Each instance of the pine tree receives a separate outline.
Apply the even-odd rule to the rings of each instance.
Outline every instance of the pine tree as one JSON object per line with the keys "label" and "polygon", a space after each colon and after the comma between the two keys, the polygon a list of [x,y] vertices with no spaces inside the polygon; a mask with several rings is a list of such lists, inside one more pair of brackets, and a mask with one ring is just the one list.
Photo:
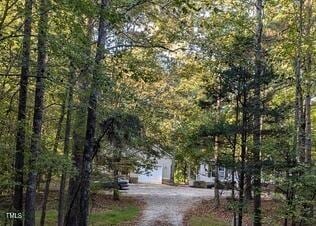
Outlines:
{"label": "pine tree", "polygon": [[[19,101],[17,121],[18,126],[17,127],[16,142],[15,165],[15,186],[14,191],[13,204],[15,211],[19,212],[23,212],[23,205],[24,171],[24,155],[26,147],[25,129],[26,123],[26,113],[27,109],[26,107],[27,101],[29,72],[30,70],[30,50],[31,42],[30,44],[32,29],[32,14],[33,0],[26,0],[25,3],[24,15],[25,13],[24,26],[23,42],[22,53],[22,62],[20,83],[19,92]],[[21,219],[17,219],[13,222],[15,226],[21,226],[23,223]]]}

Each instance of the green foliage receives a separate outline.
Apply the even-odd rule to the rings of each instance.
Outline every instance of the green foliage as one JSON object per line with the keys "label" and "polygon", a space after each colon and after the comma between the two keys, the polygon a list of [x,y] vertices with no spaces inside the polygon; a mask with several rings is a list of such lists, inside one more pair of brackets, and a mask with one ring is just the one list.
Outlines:
{"label": "green foliage", "polygon": [[127,145],[132,146],[132,142],[137,138],[141,138],[144,134],[143,130],[143,126],[138,117],[134,115],[123,113],[114,113],[114,114],[110,116],[102,122],[101,126],[102,130],[106,132],[107,139],[108,139],[110,143],[114,144],[115,147],[119,147],[119,148],[123,147]]}
{"label": "green foliage", "polygon": [[[100,15],[98,1],[82,0],[51,1],[49,12],[49,24],[47,54],[48,73],[45,77],[46,88],[43,127],[39,157],[37,168],[41,174],[46,174],[48,169],[53,169],[53,177],[59,178],[61,172],[67,172],[67,176],[76,175],[70,156],[63,156],[65,123],[62,124],[62,137],[56,138],[57,123],[60,116],[60,108],[66,97],[65,87],[74,86],[72,131],[83,136],[77,145],[72,141],[70,146],[78,145],[83,150],[88,105],[87,101],[91,90],[92,74],[96,73],[98,92],[97,122],[100,126],[97,131],[96,138],[104,132],[106,139],[101,142],[95,169],[101,167],[113,169],[115,164],[126,171],[144,168],[149,171],[157,159],[166,152],[176,158],[176,178],[186,182],[188,167],[195,173],[201,162],[210,163],[214,155],[215,135],[220,141],[219,160],[222,165],[232,169],[240,170],[241,116],[247,115],[247,143],[249,164],[247,169],[252,172],[251,153],[253,149],[252,130],[254,95],[255,50],[254,46],[255,20],[253,3],[248,1],[228,1],[224,0],[206,1],[180,0],[156,1],[128,0],[112,1],[104,12],[107,24],[107,38],[101,63],[95,71],[96,35],[97,22]],[[315,177],[316,107],[312,104],[312,148],[313,164],[297,163],[297,151],[293,142],[295,138],[295,68],[294,59],[297,54],[298,26],[298,6],[295,2],[287,0],[265,2],[264,32],[263,39],[264,73],[259,81],[261,85],[262,144],[261,149],[263,179],[280,187],[278,195],[283,206],[281,217],[293,215],[299,219],[310,220],[301,206],[315,205]],[[19,79],[21,68],[21,54],[24,8],[23,1],[5,0],[0,3],[0,194],[11,194],[15,183],[13,167],[16,137]],[[309,18],[307,1],[304,1],[303,19],[302,56],[302,93],[315,97],[315,60],[313,56],[308,69],[308,54],[314,56],[316,52],[314,44],[315,28],[308,29]],[[29,149],[32,130],[37,51],[36,47],[39,15],[37,2],[33,10],[30,70],[27,105],[25,163],[29,162]],[[296,192],[290,204],[284,201],[286,192],[291,189]],[[222,100],[220,110],[215,106],[218,99]],[[312,20],[315,13],[315,3],[312,3]],[[28,173],[28,164],[25,164],[24,175]],[[235,147],[236,154],[233,161],[232,152]],[[56,154],[53,148],[58,142]],[[202,223],[209,218],[196,221]],[[239,119],[235,118],[239,110]],[[121,161],[112,161],[118,157]]]}

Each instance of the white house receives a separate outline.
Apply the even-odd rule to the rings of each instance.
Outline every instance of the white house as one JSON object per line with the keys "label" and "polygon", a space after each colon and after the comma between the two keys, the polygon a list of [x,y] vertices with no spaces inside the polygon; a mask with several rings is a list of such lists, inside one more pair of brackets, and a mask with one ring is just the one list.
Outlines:
{"label": "white house", "polygon": [[[191,185],[193,185],[193,182],[196,181],[203,181],[212,184],[214,184],[215,180],[215,167],[213,166],[208,165],[210,164],[201,163],[197,173],[196,174],[194,178],[190,178],[189,183]],[[231,181],[232,177],[231,172],[232,174],[231,170],[226,168],[222,166],[219,166],[218,171],[219,181]],[[238,179],[238,175],[236,173],[235,175],[235,181],[239,180]]]}
{"label": "white house", "polygon": [[163,182],[168,183],[171,181],[172,175],[172,159],[168,156],[164,156],[164,157],[157,160],[157,163],[151,171],[147,172],[137,173],[139,174],[132,173],[131,172],[130,177],[136,177],[138,183],[160,184],[165,183]]}
{"label": "white house", "polygon": [[[137,183],[156,184],[170,183],[173,177],[172,173],[173,169],[173,163],[172,159],[169,155],[165,155],[165,156],[157,160],[157,162],[153,169],[149,172],[135,173],[134,172],[130,173],[130,177],[136,179]],[[210,165],[205,163],[201,163],[199,168],[197,172],[193,175],[189,176],[189,185],[193,185],[194,181],[203,181],[208,183],[213,184],[215,180],[214,166],[210,166]],[[231,180],[231,170],[227,169],[224,167],[220,166],[218,170],[219,178],[220,181],[224,181]],[[237,181],[237,174],[234,179]]]}

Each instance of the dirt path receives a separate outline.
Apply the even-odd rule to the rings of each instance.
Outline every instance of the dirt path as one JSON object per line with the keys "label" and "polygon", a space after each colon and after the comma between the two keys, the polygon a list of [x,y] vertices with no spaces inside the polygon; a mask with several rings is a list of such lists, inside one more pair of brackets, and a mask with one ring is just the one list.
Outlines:
{"label": "dirt path", "polygon": [[213,189],[204,189],[192,188],[185,186],[176,186],[159,185],[139,184],[134,185],[130,185],[130,190],[124,191],[124,195],[138,197],[144,200],[146,203],[142,216],[138,223],[138,226],[168,225],[174,225],[178,226],[182,225],[184,213],[194,205],[194,203],[199,201],[203,199],[207,199],[214,196],[214,192]]}

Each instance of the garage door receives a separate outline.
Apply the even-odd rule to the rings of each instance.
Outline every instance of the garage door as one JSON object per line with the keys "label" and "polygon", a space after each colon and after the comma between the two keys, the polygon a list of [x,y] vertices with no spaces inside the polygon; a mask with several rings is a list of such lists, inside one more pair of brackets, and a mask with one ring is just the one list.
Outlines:
{"label": "garage door", "polygon": [[157,167],[157,168],[151,171],[148,175],[144,174],[139,174],[138,177],[138,183],[142,183],[157,184],[162,184],[162,167]]}

